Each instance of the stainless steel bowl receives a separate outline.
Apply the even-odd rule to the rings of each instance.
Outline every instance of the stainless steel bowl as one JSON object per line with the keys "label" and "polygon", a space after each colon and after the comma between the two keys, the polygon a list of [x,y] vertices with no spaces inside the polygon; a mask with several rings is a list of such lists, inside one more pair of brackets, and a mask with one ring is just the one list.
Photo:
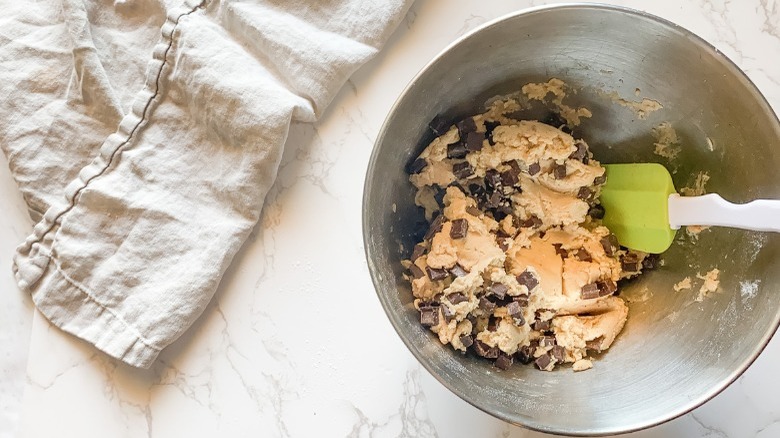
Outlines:
{"label": "stainless steel bowl", "polygon": [[[542,431],[561,434],[596,435],[626,432],[655,425],[690,411],[723,390],[747,368],[763,349],[780,323],[780,239],[775,235],[724,229],[705,230],[697,241],[682,237],[663,257],[665,265],[625,286],[623,295],[631,300],[629,321],[615,344],[587,372],[575,373],[566,368],[547,373],[519,365],[507,372],[497,371],[486,361],[456,353],[419,325],[408,283],[402,279],[401,259],[408,257],[424,217],[413,201],[414,192],[403,169],[433,137],[426,124],[438,114],[453,120],[482,111],[485,100],[495,95],[512,92],[527,82],[561,78],[578,91],[569,102],[589,107],[594,115],[575,132],[587,140],[601,162],[666,161],[653,153],[652,128],[665,120],[672,124],[684,144],[673,175],[677,187],[685,186],[699,170],[709,171],[708,189],[736,202],[759,198],[780,198],[780,123],[755,86],[732,62],[703,40],[676,25],[645,13],[611,6],[573,4],[527,10],[490,22],[449,46],[416,76],[395,104],[378,137],[368,169],[363,204],[363,231],[368,264],[378,296],[393,326],[415,357],[446,387],[471,404],[506,421]],[[701,302],[694,301],[697,290],[675,292],[671,287],[683,278],[715,267],[721,269],[721,290]],[[604,96],[613,91],[628,100],[636,100],[635,89],[664,105],[645,119]]]}

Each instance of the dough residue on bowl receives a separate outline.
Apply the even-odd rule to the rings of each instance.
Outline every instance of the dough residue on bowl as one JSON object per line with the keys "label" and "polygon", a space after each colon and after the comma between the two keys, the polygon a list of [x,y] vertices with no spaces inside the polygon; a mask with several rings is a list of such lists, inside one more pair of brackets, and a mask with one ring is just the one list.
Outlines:
{"label": "dough residue on bowl", "polygon": [[[425,209],[430,225],[422,241],[416,244],[409,260],[404,262],[422,324],[437,334],[440,341],[456,349],[492,360],[497,368],[507,369],[516,361],[535,364],[539,369],[549,371],[562,363],[572,363],[574,371],[590,369],[592,353],[608,350],[625,323],[629,308],[617,294],[619,280],[635,276],[655,263],[654,257],[622,248],[608,229],[599,223],[605,211],[597,203],[600,187],[605,183],[604,168],[594,159],[586,142],[567,133],[567,127],[551,126],[537,121],[517,120],[508,116],[520,107],[515,100],[494,101],[487,112],[469,117],[442,131],[410,166],[410,180],[417,189],[416,203]],[[560,96],[557,82],[551,81],[540,89],[524,87],[524,92]]]}
{"label": "dough residue on bowl", "polygon": [[581,122],[581,118],[588,118],[592,117],[591,111],[584,107],[574,108],[563,103],[563,99],[567,96],[567,86],[564,81],[556,78],[552,78],[548,82],[538,83],[528,83],[522,87],[522,91],[529,100],[545,101],[549,94],[553,96],[550,102],[557,108],[558,112],[568,125],[573,126],[579,126]]}
{"label": "dough residue on bowl", "polygon": [[677,157],[681,151],[679,139],[675,130],[669,122],[664,122],[653,128],[652,133],[656,140],[654,144],[655,147],[654,152],[655,154],[671,161]]}
{"label": "dough residue on bowl", "polygon": [[720,284],[719,276],[721,271],[717,268],[715,268],[703,275],[697,272],[697,278],[704,281],[700,288],[698,295],[695,299],[695,301],[700,302],[704,300],[710,293],[715,292],[718,288]]}

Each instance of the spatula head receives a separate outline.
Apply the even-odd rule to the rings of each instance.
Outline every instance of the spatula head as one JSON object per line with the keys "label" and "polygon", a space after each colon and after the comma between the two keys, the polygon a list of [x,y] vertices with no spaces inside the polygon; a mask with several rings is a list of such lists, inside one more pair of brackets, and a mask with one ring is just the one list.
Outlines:
{"label": "spatula head", "polygon": [[638,163],[636,164],[614,164],[606,165],[606,182],[601,191],[600,201],[605,210],[603,222],[617,237],[620,244],[631,249],[657,254],[665,251],[672,244],[676,231],[669,226],[668,196],[676,191],[667,168],[655,163]]}

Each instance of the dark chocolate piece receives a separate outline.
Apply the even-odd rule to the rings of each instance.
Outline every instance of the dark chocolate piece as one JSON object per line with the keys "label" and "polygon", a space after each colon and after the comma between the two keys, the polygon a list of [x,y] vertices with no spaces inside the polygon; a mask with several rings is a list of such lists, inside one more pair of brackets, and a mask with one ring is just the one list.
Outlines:
{"label": "dark chocolate piece", "polygon": [[482,213],[478,208],[471,206],[467,206],[469,207],[466,207],[465,211],[471,215],[476,217],[480,217],[482,214]]}
{"label": "dark chocolate piece", "polygon": [[588,262],[592,261],[592,257],[591,256],[586,249],[582,248],[580,248],[575,254],[576,258],[581,261]]}
{"label": "dark chocolate piece", "polygon": [[560,363],[564,362],[565,356],[565,348],[561,346],[557,345],[556,345],[552,348],[551,353],[552,357],[556,360],[556,362]]}
{"label": "dark chocolate piece", "polygon": [[657,267],[659,263],[660,257],[658,254],[649,254],[643,259],[642,263],[643,269],[647,270],[651,270],[656,268]]}
{"label": "dark chocolate piece", "polygon": [[476,152],[482,149],[485,138],[483,134],[475,132],[470,132],[465,138],[465,146],[468,151]]}
{"label": "dark chocolate piece", "polygon": [[587,201],[588,200],[592,197],[593,193],[593,191],[587,187],[582,187],[578,190],[577,197],[577,198]]}
{"label": "dark chocolate piece", "polygon": [[420,307],[420,321],[423,326],[431,327],[437,325],[439,321],[439,316],[438,307],[434,307]]}
{"label": "dark chocolate piece", "polygon": [[443,207],[444,205],[443,199],[446,193],[446,190],[434,184],[432,187],[434,188],[434,198],[437,203],[440,207]]}
{"label": "dark chocolate piece", "polygon": [[444,215],[440,214],[434,218],[429,228],[424,237],[424,240],[429,240],[437,233],[441,230],[444,220]]}
{"label": "dark chocolate piece", "polygon": [[416,261],[419,257],[425,254],[426,248],[423,244],[422,244],[417,243],[414,247],[412,252],[411,259],[412,262]]}
{"label": "dark chocolate piece", "polygon": [[526,270],[516,277],[519,284],[526,286],[529,292],[535,288],[539,283],[538,280],[532,272]]}
{"label": "dark chocolate piece", "polygon": [[534,360],[533,353],[536,347],[528,345],[530,346],[521,346],[515,354],[515,357],[520,363],[527,364],[531,363]]}
{"label": "dark chocolate piece", "polygon": [[487,358],[494,359],[498,357],[499,353],[499,349],[496,347],[491,347],[480,340],[476,340],[474,344],[474,348],[477,355]]}
{"label": "dark chocolate piece", "polygon": [[422,158],[417,158],[409,165],[407,169],[407,173],[412,174],[417,174],[421,172],[428,164],[426,160]]}
{"label": "dark chocolate piece", "polygon": [[489,292],[497,298],[500,299],[504,299],[508,290],[507,286],[501,283],[493,283],[490,287]]}
{"label": "dark chocolate piece", "polygon": [[509,303],[506,307],[508,315],[512,317],[516,325],[522,326],[526,323],[522,314],[522,308],[518,302],[514,301]]}
{"label": "dark chocolate piece", "polygon": [[537,228],[543,225],[543,223],[540,218],[539,219],[536,215],[532,215],[524,221],[521,226],[524,227],[528,227]]}
{"label": "dark chocolate piece", "polygon": [[489,331],[494,332],[497,330],[499,323],[501,320],[501,318],[490,316],[488,320],[487,329]]}
{"label": "dark chocolate piece", "polygon": [[470,133],[474,132],[477,128],[475,123],[473,117],[467,117],[456,124],[459,134],[460,138],[464,138],[466,136]]}
{"label": "dark chocolate piece", "polygon": [[522,307],[527,307],[528,305],[528,296],[526,295],[520,295],[513,297],[513,299],[516,303]]}
{"label": "dark chocolate piece", "polygon": [[463,345],[465,348],[469,348],[474,342],[473,336],[466,334],[460,336],[460,341]]}
{"label": "dark chocolate piece", "polygon": [[448,323],[452,320],[454,316],[454,312],[447,306],[443,304],[440,308],[444,317],[445,321]]}
{"label": "dark chocolate piece", "polygon": [[456,305],[462,302],[468,301],[468,299],[464,294],[459,292],[455,292],[455,293],[448,294],[447,297],[448,301],[454,305]]}
{"label": "dark chocolate piece", "polygon": [[591,218],[596,219],[603,219],[605,214],[605,210],[604,207],[599,204],[593,206],[589,209],[588,214]]}
{"label": "dark chocolate piece", "polygon": [[434,117],[429,123],[428,126],[431,130],[436,136],[440,136],[444,134],[448,131],[450,126],[450,122],[441,115],[439,114]]}
{"label": "dark chocolate piece", "polygon": [[569,255],[567,250],[563,249],[561,244],[555,243],[557,244],[553,244],[554,247],[557,254],[561,256],[563,259],[568,258]]}
{"label": "dark chocolate piece", "polygon": [[473,183],[474,184],[469,184],[468,188],[470,193],[475,197],[479,197],[485,193],[485,189],[482,185]]}
{"label": "dark chocolate piece", "polygon": [[486,208],[491,209],[495,209],[499,207],[501,202],[501,197],[500,193],[496,192],[493,192],[487,199],[485,203]]}
{"label": "dark chocolate piece", "polygon": [[589,341],[586,341],[586,348],[589,349],[599,352],[601,351],[601,346],[603,341],[603,337],[601,336]]}
{"label": "dark chocolate piece", "polygon": [[634,262],[622,260],[624,261],[621,261],[621,267],[623,271],[631,273],[632,272],[638,272],[639,270],[639,262],[637,261],[632,261]]}
{"label": "dark chocolate piece", "polygon": [[479,300],[478,307],[482,310],[487,313],[491,313],[495,310],[496,306],[496,305],[483,296]]}
{"label": "dark chocolate piece", "polygon": [[505,252],[509,249],[509,245],[506,241],[506,239],[502,239],[498,240],[498,245],[501,249],[501,250]]}
{"label": "dark chocolate piece", "polygon": [[614,234],[610,234],[600,240],[600,242],[605,251],[606,255],[612,257],[615,253],[619,247],[619,244],[617,238]]}
{"label": "dark chocolate piece", "polygon": [[506,187],[513,187],[519,183],[519,172],[517,172],[511,168],[500,174],[502,184]]}
{"label": "dark chocolate piece", "polygon": [[465,158],[468,152],[467,148],[463,142],[458,141],[447,146],[447,158],[454,159],[460,159]]}
{"label": "dark chocolate piece", "polygon": [[472,167],[468,162],[464,161],[465,162],[460,162],[453,164],[453,174],[456,178],[460,179],[464,179],[474,174],[474,171]]}
{"label": "dark chocolate piece", "polygon": [[582,140],[578,140],[574,142],[577,149],[568,157],[571,159],[582,161],[588,156],[587,152],[587,148],[585,144]]}
{"label": "dark chocolate piece", "polygon": [[416,264],[412,263],[410,267],[410,271],[415,279],[421,278],[425,276],[425,274],[422,269],[417,266]]}
{"label": "dark chocolate piece", "polygon": [[537,367],[541,370],[545,370],[550,364],[552,362],[552,358],[547,354],[545,354],[536,359],[535,363]]}
{"label": "dark chocolate piece", "polygon": [[508,355],[504,352],[500,352],[494,363],[497,368],[504,370],[508,370],[512,366],[513,362],[512,356]]}
{"label": "dark chocolate piece", "polygon": [[567,170],[566,165],[567,164],[563,163],[562,164],[558,164],[554,165],[553,170],[553,175],[555,179],[564,179],[567,175]]}
{"label": "dark chocolate piece", "polygon": [[468,223],[466,219],[456,219],[451,222],[450,237],[453,239],[460,239],[466,237],[468,229]]}
{"label": "dark chocolate piece", "polygon": [[548,321],[544,321],[536,320],[532,325],[532,329],[537,331],[544,332],[549,331],[551,327],[551,323],[548,319]]}
{"label": "dark chocolate piece", "polygon": [[601,185],[605,183],[606,181],[606,175],[602,175],[597,177],[594,179],[594,185]]}
{"label": "dark chocolate piece", "polygon": [[583,286],[581,292],[581,298],[585,300],[590,299],[598,298],[600,296],[599,287],[596,283],[590,283]]}
{"label": "dark chocolate piece", "polygon": [[494,121],[484,121],[484,125],[486,130],[485,135],[485,137],[488,141],[491,146],[495,145],[495,142],[493,138],[493,132],[496,127],[500,126],[500,122]]}
{"label": "dark chocolate piece", "polygon": [[449,276],[449,272],[447,270],[443,269],[432,268],[429,266],[430,267],[426,267],[427,272],[430,279],[435,281],[436,280],[441,280],[446,278]]}
{"label": "dark chocolate piece", "polygon": [[533,163],[529,165],[528,170],[529,175],[533,176],[541,171],[541,168],[539,163]]}
{"label": "dark chocolate piece", "polygon": [[541,336],[539,339],[539,345],[543,347],[548,347],[553,346],[557,344],[556,340],[554,336]]}
{"label": "dark chocolate piece", "polygon": [[614,294],[617,290],[617,284],[611,280],[607,279],[607,280],[598,283],[599,291],[599,296],[606,296]]}
{"label": "dark chocolate piece", "polygon": [[450,273],[456,277],[462,277],[468,274],[468,270],[467,272],[461,265],[456,263],[450,270]]}
{"label": "dark chocolate piece", "polygon": [[497,170],[493,169],[486,170],[485,181],[486,188],[495,190],[496,188],[500,187],[501,183],[501,178],[500,174]]}

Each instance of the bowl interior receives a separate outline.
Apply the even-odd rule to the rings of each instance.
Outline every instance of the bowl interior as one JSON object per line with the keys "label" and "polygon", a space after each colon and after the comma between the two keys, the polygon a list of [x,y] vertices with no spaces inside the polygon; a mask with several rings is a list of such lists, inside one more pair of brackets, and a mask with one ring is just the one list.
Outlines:
{"label": "bowl interior", "polygon": [[[403,94],[386,121],[371,158],[364,197],[364,235],[369,266],[379,297],[392,323],[413,354],[444,385],[470,403],[505,420],[539,430],[567,434],[604,434],[628,431],[660,423],[696,407],[728,385],[752,362],[776,329],[780,315],[780,239],[776,235],[728,229],[712,229],[702,232],[697,241],[681,232],[672,248],[663,255],[664,265],[624,286],[622,294],[631,303],[628,323],[614,345],[587,372],[575,373],[566,367],[547,374],[523,365],[499,372],[487,361],[460,354],[440,344],[434,335],[420,325],[408,282],[403,281],[400,260],[408,257],[425,224],[422,211],[414,205],[414,191],[403,168],[434,138],[427,123],[438,115],[452,121],[483,111],[486,100],[496,95],[517,92],[524,83],[563,79],[573,91],[563,103],[586,106],[594,115],[574,131],[589,143],[597,159],[603,162],[660,162],[672,170],[676,188],[690,185],[699,171],[708,172],[707,189],[737,203],[757,198],[780,198],[775,172],[780,166],[780,126],[773,112],[758,91],[734,65],[705,42],[674,25],[648,15],[619,8],[589,5],[569,5],[528,11],[491,23],[456,43],[424,69]],[[721,289],[700,302],[694,301],[698,290],[674,292],[673,284],[717,267],[721,272]],[[683,152],[672,163],[654,153],[652,129],[663,122],[671,123],[680,138]],[[612,91],[628,101],[642,101],[636,94],[659,101],[664,107],[643,117],[609,97]],[[528,117],[537,117],[538,108],[529,110]]]}

